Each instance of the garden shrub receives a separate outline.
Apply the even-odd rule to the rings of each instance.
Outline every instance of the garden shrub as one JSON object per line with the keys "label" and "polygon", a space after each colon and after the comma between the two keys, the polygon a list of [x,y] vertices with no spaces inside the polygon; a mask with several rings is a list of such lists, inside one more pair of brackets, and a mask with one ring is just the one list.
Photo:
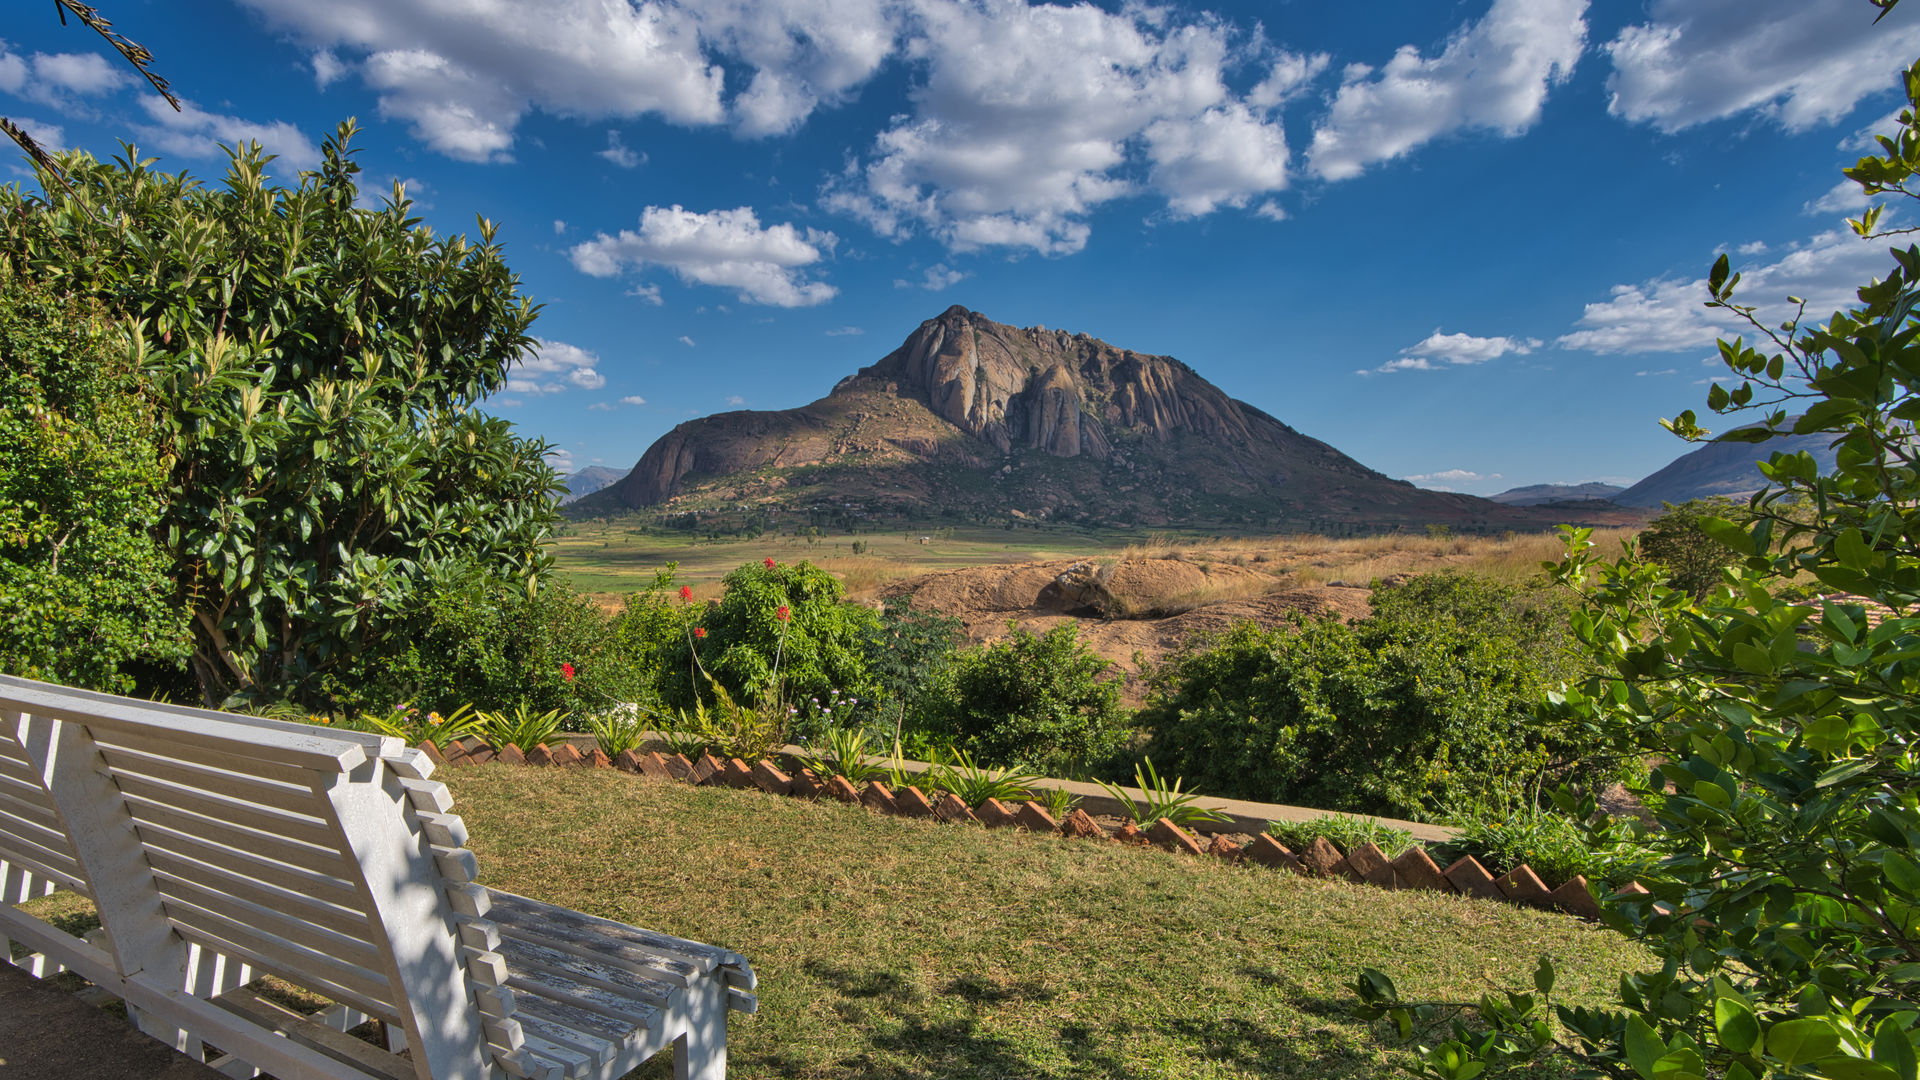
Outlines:
{"label": "garden shrub", "polygon": [[1581,875],[1598,884],[1622,887],[1645,873],[1652,860],[1642,845],[1627,841],[1623,835],[1596,836],[1572,817],[1552,809],[1521,804],[1506,812],[1479,817],[1464,822],[1453,839],[1435,846],[1443,863],[1471,855],[1496,877],[1526,864],[1551,887]]}
{"label": "garden shrub", "polygon": [[1152,735],[1150,752],[1207,794],[1420,820],[1456,815],[1529,789],[1537,780],[1593,782],[1619,773],[1619,757],[1593,753],[1569,733],[1534,719],[1544,692],[1581,669],[1565,623],[1564,608],[1537,590],[1521,590],[1471,576],[1438,573],[1375,591],[1371,616],[1346,624],[1327,618],[1269,631],[1247,623],[1179,653],[1149,677],[1150,701],[1138,720]]}
{"label": "garden shrub", "polygon": [[1322,815],[1303,821],[1270,821],[1265,831],[1283,845],[1297,852],[1311,845],[1317,839],[1324,838],[1345,854],[1366,843],[1373,843],[1390,858],[1396,857],[1416,843],[1411,832],[1388,825],[1375,819],[1340,815]]}
{"label": "garden shrub", "polygon": [[[865,643],[881,620],[874,611],[842,602],[843,585],[828,572],[807,562],[788,564],[768,560],[739,567],[723,579],[725,590],[717,605],[689,613],[705,637],[682,636],[661,675],[670,704],[689,709],[697,699],[713,700],[703,678],[694,674],[689,649],[698,653],[699,663],[740,705],[770,704],[777,698],[792,704],[828,695],[837,688],[847,697],[869,700],[879,687],[867,669]],[[783,622],[777,615],[783,607],[789,615]]]}
{"label": "garden shrub", "polygon": [[1708,520],[1733,516],[1738,508],[1731,500],[1718,498],[1692,500],[1678,505],[1669,503],[1639,534],[1637,540],[1641,556],[1666,566],[1671,586],[1702,601],[1721,583],[1723,570],[1740,561],[1734,552],[1708,535],[1703,525]]}
{"label": "garden shrub", "polygon": [[1130,733],[1126,714],[1119,704],[1119,681],[1105,676],[1111,664],[1095,654],[1079,639],[1077,627],[1068,622],[1036,636],[1009,623],[1009,638],[955,656],[950,694],[943,711],[944,728],[958,746],[993,766],[1025,765],[1047,776],[1062,776],[1101,766],[1126,746]]}
{"label": "garden shrub", "polygon": [[620,703],[656,701],[644,655],[636,655],[593,600],[556,581],[532,591],[465,566],[448,567],[428,590],[422,614],[413,622],[406,647],[398,656],[369,656],[328,678],[329,695],[345,709],[385,709],[406,701],[418,709],[449,713],[463,705],[495,711],[524,707],[539,712],[557,710],[576,727]]}
{"label": "garden shrub", "polygon": [[165,471],[157,451],[157,409],[143,388],[125,333],[110,326],[100,308],[52,293],[45,287],[0,269],[0,672],[119,693],[135,689],[125,666],[136,659],[175,665],[185,658],[189,641],[185,612],[172,602],[171,560],[150,531],[164,504]]}
{"label": "garden shrub", "polygon": [[962,628],[961,620],[925,609],[915,609],[908,596],[888,598],[878,619],[869,629],[863,643],[863,660],[876,688],[870,709],[856,709],[853,722],[879,727],[876,736],[889,736],[894,729],[906,734],[925,732],[940,723],[940,712],[951,690],[951,672]]}

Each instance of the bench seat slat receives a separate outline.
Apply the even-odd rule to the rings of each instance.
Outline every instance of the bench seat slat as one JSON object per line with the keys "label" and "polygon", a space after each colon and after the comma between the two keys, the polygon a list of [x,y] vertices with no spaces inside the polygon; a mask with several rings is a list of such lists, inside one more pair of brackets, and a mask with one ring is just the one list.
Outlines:
{"label": "bench seat slat", "polygon": [[362,936],[339,932],[306,920],[300,913],[275,908],[155,869],[155,875],[163,905],[171,914],[177,905],[185,904],[247,926],[274,939],[371,972],[377,971],[381,961],[378,950]]}
{"label": "bench seat slat", "polygon": [[316,812],[315,799],[310,784],[294,785],[268,779],[258,779],[223,770],[200,768],[193,765],[143,752],[101,746],[100,750],[114,776],[133,776],[164,781],[202,792],[219,795],[247,803],[267,806],[293,813],[311,816]]}
{"label": "bench seat slat", "polygon": [[14,863],[59,882],[85,895],[91,896],[83,870],[70,852],[53,850],[24,837],[11,834],[0,828],[0,860]]}
{"label": "bench seat slat", "polygon": [[525,1035],[563,1046],[590,1057],[595,1065],[604,1065],[611,1061],[621,1048],[633,1028],[549,1003],[540,1003],[516,1015]]}
{"label": "bench seat slat", "polygon": [[726,963],[744,963],[743,958],[730,951],[631,926],[497,890],[488,889],[494,903],[489,916],[499,922],[538,931],[549,937],[570,936],[614,941],[643,952],[690,961],[704,974]]}
{"label": "bench seat slat", "polygon": [[399,1021],[399,1015],[391,1001],[391,991],[384,977],[377,972],[295,945],[221,914],[173,897],[162,902],[167,919],[184,938],[212,949],[240,957],[256,968],[382,1019]]}
{"label": "bench seat slat", "polygon": [[615,965],[605,964],[537,944],[523,938],[504,938],[498,950],[507,961],[510,969],[524,968],[534,972],[552,972],[657,1006],[665,1006],[679,986],[663,981],[642,977]]}
{"label": "bench seat slat", "polygon": [[593,1057],[528,1032],[524,1049],[533,1059],[549,1066],[559,1066],[569,1078],[586,1077],[594,1066]]}
{"label": "bench seat slat", "polygon": [[58,822],[50,815],[34,815],[31,810],[20,808],[5,801],[0,801],[0,835],[12,835],[30,840],[51,851],[61,852],[71,858],[71,846],[64,832],[51,822]]}
{"label": "bench seat slat", "polygon": [[237,821],[245,827],[268,836],[295,839],[314,846],[332,848],[332,835],[321,820],[293,815],[265,807],[250,805],[139,777],[117,776],[115,781],[129,801],[187,811],[218,821]]}
{"label": "bench seat slat", "polygon": [[39,823],[48,828],[64,833],[57,812],[46,798],[32,799],[19,789],[0,788],[0,809],[22,818]]}
{"label": "bench seat slat", "polygon": [[599,1015],[610,1020],[635,1027],[649,1027],[659,1010],[644,1002],[572,979],[551,971],[540,971],[509,965],[506,985],[516,992],[516,1006],[523,1011],[530,1007],[531,998],[558,1002]]}
{"label": "bench seat slat", "polygon": [[128,798],[127,806],[138,828],[153,826],[181,835],[198,838],[302,868],[321,875],[347,880],[354,867],[336,848],[295,841],[280,835],[258,831],[162,804]]}
{"label": "bench seat slat", "polygon": [[277,888],[225,870],[149,848],[147,857],[156,874],[167,880],[201,888],[215,895],[225,894],[260,905],[291,918],[318,926],[361,942],[371,934],[370,922],[365,913],[332,905],[291,890]]}
{"label": "bench seat slat", "polygon": [[4,791],[22,800],[41,803],[48,803],[44,788],[38,779],[30,776],[24,777],[0,773],[0,791]]}
{"label": "bench seat slat", "polygon": [[681,958],[665,956],[618,942],[608,941],[562,928],[558,933],[549,933],[547,927],[508,921],[496,921],[504,940],[524,941],[595,962],[617,966],[641,976],[684,987],[704,974],[696,964]]}
{"label": "bench seat slat", "polygon": [[[0,755],[0,776],[24,784],[38,785],[36,773],[30,762],[24,756]],[[17,748],[17,743],[11,744]]]}
{"label": "bench seat slat", "polygon": [[313,771],[273,760],[204,749],[184,749],[170,739],[151,737],[129,731],[100,731],[95,734],[95,744],[104,751],[140,755],[147,758],[171,762],[184,768],[214,772],[305,788],[310,786]]}
{"label": "bench seat slat", "polygon": [[329,903],[365,918],[358,889],[353,884],[338,877],[205,840],[151,823],[137,822],[136,829],[151,858],[157,856],[188,859],[289,890],[314,900]]}

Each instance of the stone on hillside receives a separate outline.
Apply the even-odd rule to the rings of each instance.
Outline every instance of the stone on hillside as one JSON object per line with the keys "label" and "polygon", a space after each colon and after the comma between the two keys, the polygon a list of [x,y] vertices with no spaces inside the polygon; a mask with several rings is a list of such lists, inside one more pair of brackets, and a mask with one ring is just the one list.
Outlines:
{"label": "stone on hillside", "polygon": [[843,776],[836,775],[826,782],[825,789],[827,794],[844,803],[860,803],[862,799],[861,793]]}
{"label": "stone on hillside", "polygon": [[1039,592],[1034,602],[1036,607],[1072,615],[1089,615],[1101,617],[1119,614],[1113,595],[1100,580],[1098,568],[1087,562],[1076,562],[1060,573]]}
{"label": "stone on hillside", "polygon": [[877,780],[869,782],[860,796],[860,802],[871,809],[890,814],[897,812],[893,794],[885,783]]}
{"label": "stone on hillside", "polygon": [[1057,833],[1061,831],[1061,825],[1042,807],[1036,803],[1029,801],[1023,803],[1015,815],[1017,823],[1022,827],[1033,831],[1045,833]]}
{"label": "stone on hillside", "polygon": [[1334,846],[1324,837],[1316,837],[1298,856],[1302,865],[1310,875],[1323,877],[1332,876],[1346,868],[1346,860]]}
{"label": "stone on hillside", "polygon": [[979,820],[989,828],[999,828],[1012,827],[1018,823],[1016,814],[996,799],[988,798],[974,811]]}
{"label": "stone on hillside", "polygon": [[1269,834],[1261,833],[1240,849],[1240,857],[1270,867],[1287,869],[1302,874],[1310,872],[1299,857]]}
{"label": "stone on hillside", "polygon": [[758,787],[770,794],[790,794],[793,787],[792,780],[768,761],[762,760],[754,766],[751,775],[753,780]]}
{"label": "stone on hillside", "polygon": [[523,752],[516,746],[510,744],[500,748],[496,755],[496,760],[513,765],[523,765],[527,763]]}
{"label": "stone on hillside", "polygon": [[803,768],[792,774],[792,793],[797,796],[805,798],[814,799],[825,793],[826,788],[810,770]]}
{"label": "stone on hillside", "polygon": [[1349,869],[1363,881],[1380,887],[1392,889],[1397,887],[1395,875],[1391,863],[1377,845],[1366,841],[1347,853],[1346,859]]}
{"label": "stone on hillside", "polygon": [[1505,895],[1496,883],[1492,875],[1473,856],[1463,856],[1445,869],[1443,873],[1456,890],[1465,895],[1492,900],[1505,900]]}
{"label": "stone on hillside", "polygon": [[932,804],[916,786],[908,785],[894,791],[895,811],[903,816],[919,818],[930,818],[934,816],[934,810]]}
{"label": "stone on hillside", "polygon": [[1206,847],[1207,854],[1226,859],[1233,860],[1240,857],[1243,845],[1227,833],[1215,833]]}
{"label": "stone on hillside", "polygon": [[1153,843],[1170,850],[1198,856],[1206,853],[1193,836],[1165,817],[1157,820],[1147,832],[1147,839]]}
{"label": "stone on hillside", "polygon": [[1396,888],[1446,892],[1453,892],[1451,884],[1428,854],[1423,846],[1415,844],[1393,861],[1392,868],[1396,877]]}
{"label": "stone on hillside", "polygon": [[956,823],[979,823],[979,819],[962,799],[950,792],[944,794],[933,807],[933,813],[939,819]]}
{"label": "stone on hillside", "polygon": [[1585,918],[1596,919],[1600,917],[1600,909],[1589,887],[1587,878],[1577,875],[1549,893],[1545,899],[1547,903],[1560,909]]}
{"label": "stone on hillside", "polygon": [[1084,809],[1075,809],[1061,824],[1062,831],[1068,836],[1087,839],[1104,838],[1106,834]]}
{"label": "stone on hillside", "polygon": [[1495,883],[1509,900],[1519,903],[1536,903],[1546,896],[1549,890],[1537,875],[1530,867],[1523,864],[1496,879]]}

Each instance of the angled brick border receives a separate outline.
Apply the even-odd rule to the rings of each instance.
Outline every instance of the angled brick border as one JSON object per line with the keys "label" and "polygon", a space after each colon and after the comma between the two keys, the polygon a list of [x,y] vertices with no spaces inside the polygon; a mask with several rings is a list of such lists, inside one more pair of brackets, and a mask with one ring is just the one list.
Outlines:
{"label": "angled brick border", "polygon": [[[584,751],[565,740],[523,752],[512,746],[495,748],[475,738],[438,745],[426,740],[417,746],[434,764],[452,767],[493,762],[540,767],[613,768],[651,779],[726,786],[813,799],[832,799],[892,815],[995,828],[1014,828],[1081,839],[1106,839],[1138,846],[1154,846],[1189,855],[1248,862],[1309,877],[1334,877],[1391,889],[1417,889],[1532,906],[1597,920],[1601,911],[1594,887],[1581,875],[1552,888],[1524,864],[1496,877],[1470,855],[1441,868],[1421,843],[1390,860],[1374,843],[1363,843],[1345,854],[1323,837],[1296,853],[1267,833],[1257,833],[1242,841],[1237,833],[1219,832],[1204,839],[1163,818],[1144,831],[1129,821],[1108,834],[1083,807],[1058,820],[1036,801],[1022,801],[1009,805],[991,798],[974,808],[950,792],[931,797],[911,784],[895,789],[877,779],[860,788],[838,775],[822,779],[788,757],[785,769],[769,759],[751,763],[705,755],[693,762],[682,755],[629,749],[610,758],[596,745]],[[1631,882],[1615,896],[1645,896],[1647,889]]]}

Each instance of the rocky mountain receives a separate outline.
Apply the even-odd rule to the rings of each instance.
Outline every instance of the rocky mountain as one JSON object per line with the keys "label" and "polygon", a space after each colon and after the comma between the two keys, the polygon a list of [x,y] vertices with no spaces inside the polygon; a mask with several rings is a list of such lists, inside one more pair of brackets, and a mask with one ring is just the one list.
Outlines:
{"label": "rocky mountain", "polygon": [[1516,487],[1488,497],[1493,501],[1508,505],[1533,506],[1556,502],[1598,500],[1608,500],[1625,490],[1621,486],[1597,482],[1578,484],[1539,484]]}
{"label": "rocky mountain", "polygon": [[1829,445],[1832,436],[1816,434],[1778,438],[1762,443],[1709,443],[1680,457],[1612,498],[1621,506],[1658,508],[1664,503],[1682,503],[1689,500],[1719,496],[1743,497],[1762,487],[1766,482],[1756,465],[1776,453],[1810,452],[1823,472],[1834,468],[1836,453]]}
{"label": "rocky mountain", "polygon": [[567,494],[560,500],[562,505],[567,505],[616,483],[626,475],[625,471],[601,466],[588,466],[560,479],[567,489]]}
{"label": "rocky mountain", "polygon": [[1501,529],[1551,525],[1540,514],[1470,496],[1424,490],[1369,469],[1334,448],[1227,394],[1173,357],[1136,353],[1078,333],[1007,326],[957,305],[922,323],[895,351],[840,381],[827,396],[795,410],[727,412],[683,423],[652,444],[626,479],[580,504],[584,513],[655,507],[663,513],[803,510],[869,518],[940,519],[984,523],[1048,520],[1124,526],[1234,526],[1339,532],[1438,522],[1464,528]]}

